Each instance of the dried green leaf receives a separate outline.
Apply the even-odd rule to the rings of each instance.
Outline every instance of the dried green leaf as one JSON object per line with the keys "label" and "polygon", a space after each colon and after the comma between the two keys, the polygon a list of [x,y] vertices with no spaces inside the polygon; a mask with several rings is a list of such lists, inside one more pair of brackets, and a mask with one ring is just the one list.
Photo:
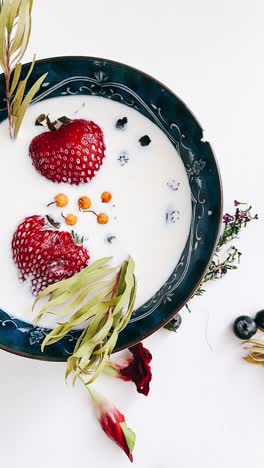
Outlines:
{"label": "dried green leaf", "polygon": [[[76,293],[78,293],[77,298],[81,295],[86,292],[86,296],[87,296],[96,289],[100,289],[107,285],[110,289],[110,285],[111,281],[100,281],[97,283],[92,283],[84,289],[83,288],[88,281],[84,278],[78,282],[73,284],[71,288],[67,289],[64,293],[54,298],[52,294],[48,303],[45,307],[47,310],[52,309],[59,304],[62,304],[70,301],[68,300],[74,298],[72,299],[76,300]],[[74,310],[76,308],[74,301],[64,309],[53,313],[58,316],[61,317]],[[45,310],[42,308],[42,312]],[[99,276],[99,271],[98,274]]]}
{"label": "dried green leaf", "polygon": [[46,120],[46,116],[45,114],[41,114],[36,118],[35,122],[35,126],[43,126],[43,122]]}
{"label": "dried green leaf", "polygon": [[[69,321],[72,327],[78,326],[79,325],[86,321],[90,318],[97,313],[99,313],[98,309],[100,305],[100,304],[97,303],[101,301],[111,293],[113,287],[113,283],[111,281],[110,284],[99,293],[99,294],[95,296],[91,299],[78,311],[77,311]],[[108,308],[109,307],[107,302],[103,302],[103,308],[104,310]]]}
{"label": "dried green leaf", "polygon": [[[73,354],[68,358],[66,373],[66,378],[73,372],[73,383],[80,374],[90,375],[89,382],[93,382],[103,370],[116,344],[119,333],[127,324],[133,311],[136,297],[136,282],[134,274],[135,263],[131,257],[123,265],[115,280],[97,281],[103,275],[114,269],[104,267],[109,259],[102,259],[73,277],[70,284],[66,280],[51,286],[41,293],[36,300],[35,304],[49,293],[49,301],[41,310],[37,318],[46,313],[54,313],[57,317],[71,314],[70,319],[60,324],[46,336],[42,344],[42,350],[47,346],[58,342],[71,330],[78,325],[85,324],[90,319],[77,342]],[[56,306],[68,301],[71,296],[73,300],[64,308],[57,311]],[[93,290],[95,294],[89,298],[88,294]]]}
{"label": "dried green leaf", "polygon": [[[67,370],[67,377],[70,372],[75,372],[75,377],[81,373],[86,374],[92,374],[89,383],[93,382],[102,371],[109,357],[113,350],[117,340],[119,332],[125,327],[128,322],[133,310],[135,300],[136,286],[136,282],[134,276],[134,262],[130,258],[129,261],[124,263],[120,273],[117,293],[121,291],[124,293],[108,301],[109,308],[107,310],[108,317],[114,318],[112,329],[107,333],[109,325],[105,317],[100,314],[96,315],[90,325],[88,326],[87,331],[78,342],[78,346],[75,349],[71,363]],[[124,317],[120,314],[124,298],[128,298],[129,303],[127,307],[127,311]],[[87,357],[87,351],[89,348],[89,357]],[[93,350],[91,353],[91,346],[93,346]],[[115,321],[118,315],[119,320]],[[96,355],[97,359],[93,360]]]}
{"label": "dried green leaf", "polygon": [[19,5],[21,0],[12,0],[10,7],[9,12],[7,23],[7,29],[10,35],[14,24],[14,22],[19,12]]}
{"label": "dried green leaf", "polygon": [[59,326],[61,327],[57,327],[48,334],[43,341],[41,345],[41,351],[43,352],[47,344],[52,344],[58,341],[64,337],[62,336],[65,336],[62,331],[63,330],[63,326]]}
{"label": "dried green leaf", "polygon": [[19,110],[18,114],[16,115],[17,119],[15,123],[14,135],[15,139],[17,135],[21,125],[23,119],[27,109],[28,108],[30,103],[35,95],[38,91],[41,85],[45,79],[47,77],[48,73],[46,73],[39,78],[31,88],[26,96],[23,101]]}
{"label": "dried green leaf", "polygon": [[16,117],[20,107],[21,103],[23,99],[24,94],[26,85],[25,80],[19,81],[15,95],[12,100],[11,107],[13,117]]}
{"label": "dried green leaf", "polygon": [[112,333],[107,340],[105,340],[104,344],[98,349],[93,352],[94,355],[99,355],[103,353],[107,352],[107,355],[110,356],[116,344],[118,337],[119,333],[116,328],[114,328]]}
{"label": "dried green leaf", "polygon": [[18,22],[16,28],[16,32],[14,38],[12,42],[10,53],[12,55],[20,48],[23,42],[24,37],[28,34],[29,29],[30,17],[29,5],[28,0],[21,0],[19,8],[18,17]]}
{"label": "dried green leaf", "polygon": [[[85,277],[87,281],[93,281],[93,277],[94,273],[100,272],[100,276],[104,276],[105,270],[107,270],[102,268],[110,261],[112,257],[105,257],[96,261],[89,266],[84,269],[79,273],[68,279],[60,281],[49,286],[43,291],[38,295],[33,305],[33,310],[39,300],[52,293],[54,294],[53,298],[63,293],[72,286],[72,284],[77,282],[81,279]],[[54,293],[58,292],[58,294]]]}
{"label": "dried green leaf", "polygon": [[14,70],[14,74],[13,76],[12,83],[10,91],[11,96],[12,95],[16,89],[18,84],[21,72],[22,66],[20,62],[19,64],[17,64]]}
{"label": "dried green leaf", "polygon": [[120,425],[121,428],[125,438],[128,448],[130,453],[132,453],[134,449],[136,440],[136,436],[134,432],[131,428],[129,428],[125,422],[121,422]]}
{"label": "dried green leaf", "polygon": [[119,297],[119,299],[118,303],[115,308],[114,313],[114,314],[118,314],[129,301],[132,290],[134,286],[134,273],[133,275],[135,265],[133,259],[130,257],[129,261],[126,268],[124,283],[125,283],[125,288],[123,292]]}
{"label": "dried green leaf", "polygon": [[[103,340],[108,334],[112,326],[113,322],[113,318],[109,310],[108,309],[108,313],[104,323],[102,327],[98,329],[97,333],[91,338],[90,339],[90,343],[92,344],[101,343]],[[104,317],[102,317],[102,321],[104,321]]]}
{"label": "dried green leaf", "polygon": [[22,81],[19,82],[16,93],[12,101],[12,116],[17,117],[24,95],[27,83],[28,80],[33,70],[35,63],[35,55],[26,76]]}
{"label": "dried green leaf", "polygon": [[[90,267],[87,267],[85,276],[83,276],[83,271],[75,276],[74,278],[79,277],[72,285],[70,289],[65,290],[63,294],[51,300],[43,307],[35,320],[36,322],[40,320],[45,313],[52,313],[57,316],[66,315],[72,311],[77,310],[67,322],[59,324],[45,339],[42,344],[42,351],[48,345],[53,344],[61,339],[76,325],[83,322],[94,315],[103,310],[103,316],[108,308],[108,303],[101,303],[102,300],[109,295],[113,287],[113,280],[105,281],[88,285],[83,290],[83,288],[89,279],[93,281],[99,277],[115,270],[111,268],[102,268],[100,265],[98,272]],[[78,309],[85,300],[87,296],[93,289],[100,289],[100,292],[89,300],[85,305]],[[51,311],[51,309],[60,304],[67,302],[72,296],[74,300],[63,309],[58,311],[55,310]],[[102,260],[97,264],[102,265]]]}
{"label": "dried green leaf", "polygon": [[92,384],[101,373],[102,373],[105,366],[108,360],[108,355],[109,354],[105,353],[100,363],[96,368],[96,369],[93,373],[92,377],[89,380],[89,384]]}
{"label": "dried green leaf", "polygon": [[46,116],[46,121],[48,128],[51,132],[55,132],[57,131],[56,124],[58,122],[54,121],[52,122],[49,117],[49,115]]}
{"label": "dried green leaf", "polygon": [[[107,294],[111,291],[112,285],[111,281],[105,283],[107,287],[103,288],[104,284],[103,282],[93,284],[89,284],[89,276],[87,276],[72,284],[70,289],[67,288],[63,294],[51,300],[44,306],[43,306],[35,320],[36,324],[45,314],[51,314],[59,317],[63,317],[76,309],[78,303],[81,305],[89,293],[95,289],[101,288],[101,292],[87,302],[69,319],[69,323],[72,327],[86,320],[92,316],[90,309]],[[68,306],[63,309],[56,310],[56,306],[61,305],[68,302],[71,298],[75,299]],[[101,271],[96,274],[93,271],[93,282],[99,275],[101,278]],[[85,283],[90,285],[85,288],[85,296],[84,294],[83,287]],[[78,295],[76,296],[77,291]]]}
{"label": "dried green leaf", "polygon": [[66,116],[61,116],[63,117],[58,118],[57,121],[65,125],[71,123],[72,121],[72,119],[71,119]]}
{"label": "dried green leaf", "polygon": [[164,325],[163,329],[164,327],[165,329],[173,332],[177,332],[177,330],[171,321],[169,322],[165,325]]}
{"label": "dried green leaf", "polygon": [[104,282],[96,283],[92,284],[93,282],[111,274],[116,269],[112,268],[101,268],[96,271],[88,273],[84,276],[81,276],[77,278],[72,282],[65,287],[61,285],[58,290],[53,292],[50,300],[56,299],[58,297],[67,292],[72,295],[81,290],[86,284],[91,283],[91,291],[99,287],[104,286]]}
{"label": "dried green leaf", "polygon": [[122,294],[124,294],[123,293],[125,289],[126,284],[125,283],[125,277],[128,265],[128,261],[124,261],[121,269],[119,279],[117,293],[118,296]]}
{"label": "dried green leaf", "polygon": [[130,319],[134,309],[137,291],[137,285],[136,280],[134,274],[133,276],[133,286],[131,290],[129,301],[129,306],[126,314],[121,321],[119,328],[118,326],[118,331],[121,332],[127,325]]}
{"label": "dried green leaf", "polygon": [[32,25],[31,18],[30,19],[26,24],[25,26],[25,30],[22,42],[20,47],[12,58],[11,63],[11,68],[13,69],[14,66],[21,61],[26,51],[29,41],[30,38]]}
{"label": "dried green leaf", "polygon": [[[33,69],[35,61],[34,57],[29,71],[25,79],[19,82],[21,71],[21,61],[27,48],[31,32],[31,27],[32,23],[31,14],[33,4],[33,0],[6,0],[0,3],[0,65],[4,70],[6,82],[6,96],[10,134],[11,138],[16,138],[26,111],[30,103],[39,89],[47,74],[39,78],[33,85],[25,97],[25,92],[29,77]],[[14,69],[14,73],[12,83],[10,77]],[[12,96],[15,91],[15,97]]]}
{"label": "dried green leaf", "polygon": [[2,68],[3,68],[5,75],[7,72],[7,63],[6,52],[7,48],[6,31],[8,22],[8,18],[11,4],[11,0],[6,0],[1,7],[0,16],[0,62]]}
{"label": "dried green leaf", "polygon": [[[109,310],[108,305],[99,306],[101,307],[95,306],[94,306],[93,310],[95,310],[96,314],[92,320],[87,328],[86,333],[83,339],[81,344],[79,346],[78,351],[84,342],[89,342],[97,332],[102,322],[102,320],[108,311]],[[77,351],[77,350],[78,349],[74,350]]]}
{"label": "dried green leaf", "polygon": [[85,335],[87,331],[87,328],[85,328],[82,332],[78,339],[76,344],[75,346],[75,350],[79,349],[79,345],[80,346]]}

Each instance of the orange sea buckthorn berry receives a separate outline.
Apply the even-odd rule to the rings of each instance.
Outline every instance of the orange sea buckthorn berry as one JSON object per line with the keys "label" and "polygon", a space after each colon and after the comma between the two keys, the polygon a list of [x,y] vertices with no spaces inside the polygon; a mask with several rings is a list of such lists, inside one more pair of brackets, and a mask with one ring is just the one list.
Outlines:
{"label": "orange sea buckthorn berry", "polygon": [[111,201],[112,197],[111,193],[106,191],[101,194],[101,199],[103,203],[109,203]]}
{"label": "orange sea buckthorn berry", "polygon": [[80,197],[78,201],[78,205],[80,210],[86,210],[90,208],[91,206],[91,202],[90,198],[86,196],[81,196],[83,197]]}
{"label": "orange sea buckthorn berry", "polygon": [[97,220],[98,224],[107,224],[109,220],[109,217],[104,213],[99,213],[97,216]]}
{"label": "orange sea buckthorn berry", "polygon": [[69,200],[67,196],[67,195],[60,193],[61,194],[57,194],[54,198],[54,201],[49,204],[48,206],[53,205],[51,204],[56,204],[57,207],[62,208],[68,205]]}
{"label": "orange sea buckthorn berry", "polygon": [[65,221],[66,224],[70,226],[74,226],[77,222],[78,221],[78,217],[76,215],[72,214],[68,214],[68,215],[64,217]]}

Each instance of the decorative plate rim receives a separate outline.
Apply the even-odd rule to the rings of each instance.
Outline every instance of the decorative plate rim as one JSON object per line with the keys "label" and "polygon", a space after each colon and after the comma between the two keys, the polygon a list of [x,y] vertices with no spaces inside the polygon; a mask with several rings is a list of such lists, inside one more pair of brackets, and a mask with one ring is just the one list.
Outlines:
{"label": "decorative plate rim", "polygon": [[[221,230],[221,221],[223,213],[223,187],[221,175],[217,158],[212,145],[207,141],[205,141],[208,145],[211,151],[215,165],[219,183],[219,203],[220,201],[219,211],[218,228],[215,237],[214,245],[209,259],[202,271],[200,277],[186,298],[182,302],[182,304],[175,308],[164,320],[160,321],[158,325],[153,328],[148,332],[144,334],[127,345],[119,346],[115,348],[114,352],[120,351],[141,341],[148,337],[160,329],[174,317],[186,304],[194,294],[202,281],[203,277],[211,262],[215,251]],[[46,64],[69,61],[86,61],[111,64],[115,66],[125,67],[128,71],[132,71],[141,74],[147,79],[149,79],[168,92],[177,99],[177,100],[188,112],[192,117],[203,133],[203,128],[194,113],[178,95],[160,81],[151,75],[133,66],[114,60],[100,57],[86,56],[77,56],[79,55],[70,56],[66,55],[64,56],[53,57],[41,59],[36,61],[36,65],[41,64]],[[44,355],[32,354],[9,347],[0,343],[0,349],[22,357],[53,362],[60,362],[65,361],[65,357],[61,357],[43,354]],[[31,64],[29,62],[22,65],[26,67]]]}

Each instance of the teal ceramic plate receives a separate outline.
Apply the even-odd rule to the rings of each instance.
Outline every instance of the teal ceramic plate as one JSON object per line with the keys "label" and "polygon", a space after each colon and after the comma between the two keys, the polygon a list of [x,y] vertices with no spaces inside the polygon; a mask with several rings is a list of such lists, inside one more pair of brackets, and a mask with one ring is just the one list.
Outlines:
{"label": "teal ceramic plate", "polygon": [[[165,133],[175,147],[183,162],[189,179],[192,197],[192,219],[189,237],[180,260],[170,277],[157,293],[146,303],[134,312],[129,324],[119,337],[116,350],[130,346],[156,331],[172,318],[184,305],[192,295],[202,279],[214,251],[218,236],[222,217],[222,196],[220,175],[212,149],[208,142],[203,141],[203,130],[191,112],[181,100],[164,85],[145,73],[120,63],[105,59],[86,57],[60,57],[37,61],[32,77],[32,81],[48,71],[48,81],[40,90],[34,101],[36,102],[58,96],[75,94],[100,96],[117,101],[134,108],[153,122]],[[61,342],[46,348],[43,354],[40,348],[41,342],[49,330],[41,327],[35,328],[30,324],[9,315],[8,310],[0,310],[0,348],[25,356],[39,359],[59,361],[66,360],[73,349],[80,332],[75,331],[66,336]],[[6,118],[4,94],[4,76],[0,75],[0,122]],[[27,64],[23,68],[24,74],[29,69]]]}

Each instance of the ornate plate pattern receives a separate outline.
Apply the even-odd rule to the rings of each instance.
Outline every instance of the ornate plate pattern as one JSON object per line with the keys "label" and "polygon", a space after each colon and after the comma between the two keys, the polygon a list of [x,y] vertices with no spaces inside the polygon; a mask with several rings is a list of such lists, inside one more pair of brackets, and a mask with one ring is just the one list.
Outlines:
{"label": "ornate plate pattern", "polygon": [[[137,70],[122,64],[104,59],[84,57],[61,57],[38,61],[35,66],[32,81],[48,70],[48,78],[33,101],[36,102],[53,97],[79,94],[100,96],[120,102],[135,109],[153,121],[168,137],[180,155],[189,178],[192,196],[192,220],[189,238],[181,258],[172,275],[157,293],[146,303],[134,312],[129,324],[118,340],[117,350],[129,346],[155,331],[168,321],[186,302],[196,289],[204,274],[215,248],[222,216],[222,197],[220,175],[210,143],[203,141],[203,132],[198,122],[183,102],[166,87],[151,77]],[[0,345],[3,349],[30,357],[49,360],[65,360],[72,351],[79,334],[78,330],[70,333],[60,343],[46,348],[45,353],[41,353],[40,346],[43,339],[50,330],[31,325],[15,318],[0,309]],[[4,77],[0,75],[0,122],[6,118],[6,111],[4,93]],[[171,190],[178,190],[179,187],[176,180],[172,178],[166,183]],[[167,213],[168,220],[173,220],[177,213]],[[28,64],[23,67],[25,74],[28,68]]]}

